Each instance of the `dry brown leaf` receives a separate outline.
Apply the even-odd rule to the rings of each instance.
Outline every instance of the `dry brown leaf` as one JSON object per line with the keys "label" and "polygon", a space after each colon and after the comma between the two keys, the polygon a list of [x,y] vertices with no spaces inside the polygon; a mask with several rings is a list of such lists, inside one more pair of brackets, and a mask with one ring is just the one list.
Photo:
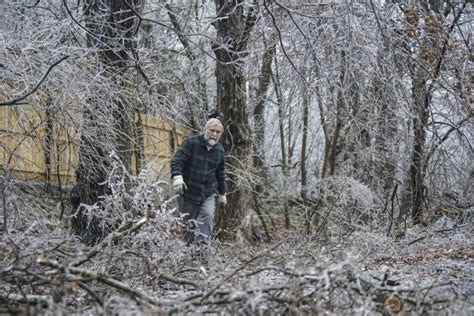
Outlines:
{"label": "dry brown leaf", "polygon": [[395,294],[393,294],[391,295],[385,299],[384,304],[384,309],[389,312],[394,313],[398,313],[402,310],[403,306],[403,302],[399,295]]}

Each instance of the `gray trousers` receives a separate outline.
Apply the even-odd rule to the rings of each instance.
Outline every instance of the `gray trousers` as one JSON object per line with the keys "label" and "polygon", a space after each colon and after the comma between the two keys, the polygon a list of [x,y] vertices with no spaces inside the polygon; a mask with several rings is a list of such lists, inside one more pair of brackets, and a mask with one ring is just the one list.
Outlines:
{"label": "gray trousers", "polygon": [[203,246],[209,246],[213,227],[215,203],[215,196],[214,194],[199,204],[194,204],[188,201],[181,196],[179,196],[177,200],[178,204],[178,210],[183,216],[184,229],[183,236],[184,241],[188,244],[196,243]]}

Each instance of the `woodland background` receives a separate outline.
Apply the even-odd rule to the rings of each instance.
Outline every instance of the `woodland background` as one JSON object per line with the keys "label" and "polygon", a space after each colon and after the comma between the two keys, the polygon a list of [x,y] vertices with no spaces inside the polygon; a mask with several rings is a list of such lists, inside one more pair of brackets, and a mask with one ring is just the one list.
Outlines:
{"label": "woodland background", "polygon": [[[3,173],[0,178],[2,217],[0,307],[2,313],[150,314],[155,313],[294,314],[373,314],[394,313],[417,314],[472,314],[474,286],[472,224],[474,170],[472,166],[473,112],[473,4],[466,0],[394,1],[304,1],[300,0],[256,1],[37,0],[33,1],[0,1],[0,106],[15,110],[18,126],[28,125],[45,152],[45,180],[38,182],[16,180],[9,168],[16,153],[1,138]],[[158,118],[186,128],[190,134],[200,133],[207,117],[219,115],[226,127],[221,141],[226,149],[229,205],[216,210],[214,243],[208,263],[196,260],[180,240],[167,162],[152,167],[143,151],[140,114]],[[78,156],[74,185],[57,183],[49,174],[58,167],[52,163],[54,125],[71,135],[65,141],[74,143]],[[33,111],[42,112],[43,121],[31,123],[27,114]],[[2,135],[10,131],[1,121]],[[171,155],[176,143],[169,143]]]}

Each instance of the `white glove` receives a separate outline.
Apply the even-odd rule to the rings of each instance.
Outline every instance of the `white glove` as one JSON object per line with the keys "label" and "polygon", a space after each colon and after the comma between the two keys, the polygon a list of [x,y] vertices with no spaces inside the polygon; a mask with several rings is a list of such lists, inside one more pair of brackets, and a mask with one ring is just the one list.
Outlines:
{"label": "white glove", "polygon": [[187,187],[181,175],[178,175],[173,177],[173,184],[172,184],[174,192],[176,193],[183,194],[186,189],[187,191]]}
{"label": "white glove", "polygon": [[223,195],[218,194],[217,201],[217,203],[223,206],[226,206],[227,202],[227,199],[225,194]]}

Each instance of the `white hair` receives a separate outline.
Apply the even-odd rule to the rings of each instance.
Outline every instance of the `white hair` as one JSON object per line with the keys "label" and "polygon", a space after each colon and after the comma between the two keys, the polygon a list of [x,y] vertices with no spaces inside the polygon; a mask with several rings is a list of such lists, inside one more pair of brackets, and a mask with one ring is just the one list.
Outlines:
{"label": "white hair", "polygon": [[216,118],[212,118],[207,121],[207,122],[204,129],[207,130],[209,127],[214,126],[216,125],[220,127],[221,131],[223,131],[223,126],[220,120]]}

